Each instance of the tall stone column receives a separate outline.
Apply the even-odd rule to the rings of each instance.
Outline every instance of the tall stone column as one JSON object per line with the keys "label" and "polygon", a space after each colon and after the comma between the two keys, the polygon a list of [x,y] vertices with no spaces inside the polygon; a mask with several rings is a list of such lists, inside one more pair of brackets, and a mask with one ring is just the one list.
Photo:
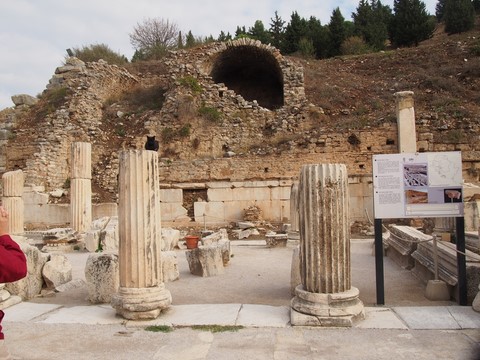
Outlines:
{"label": "tall stone column", "polygon": [[298,206],[298,182],[294,182],[291,187],[290,198],[290,231],[288,235],[289,239],[298,240],[299,223]]}
{"label": "tall stone column", "polygon": [[398,145],[399,153],[413,153],[417,152],[415,118],[413,92],[411,91],[403,91],[395,93],[396,105],[397,126],[398,130]]}
{"label": "tall stone column", "polygon": [[79,232],[85,232],[91,228],[92,218],[92,201],[91,178],[91,144],[84,142],[76,142],[71,144],[71,175],[70,186],[71,202],[70,206],[71,224],[72,229]]}
{"label": "tall stone column", "polygon": [[11,234],[20,234],[24,233],[24,203],[22,197],[24,185],[24,175],[22,170],[17,170],[4,173],[2,177],[3,187],[3,191],[2,204],[9,213],[9,226]]}
{"label": "tall stone column", "polygon": [[300,239],[300,271],[302,284],[296,287],[295,296],[292,300],[291,325],[324,326],[352,326],[354,320],[364,318],[364,307],[359,298],[359,290],[351,285],[350,242],[348,196],[348,181],[346,168],[345,164],[304,165],[301,170],[299,186],[299,217]]}
{"label": "tall stone column", "polygon": [[112,297],[112,306],[116,309],[117,313],[127,319],[153,319],[159,316],[162,310],[170,306],[171,302],[171,294],[165,287],[163,282],[161,258],[161,236],[160,193],[158,175],[158,155],[155,151],[135,150],[120,152],[119,187],[119,253],[120,287],[118,293]]}

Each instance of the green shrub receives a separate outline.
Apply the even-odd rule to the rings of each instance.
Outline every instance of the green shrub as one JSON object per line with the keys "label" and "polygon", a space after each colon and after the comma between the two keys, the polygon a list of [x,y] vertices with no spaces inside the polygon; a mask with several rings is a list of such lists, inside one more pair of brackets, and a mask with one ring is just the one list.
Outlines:
{"label": "green shrub", "polygon": [[101,59],[105,61],[110,64],[123,65],[127,63],[128,59],[124,56],[117,53],[112,50],[105,44],[91,44],[93,45],[84,46],[81,48],[73,48],[72,52],[74,56],[81,60],[85,62],[95,62]]}
{"label": "green shrub", "polygon": [[185,76],[179,80],[179,83],[183,86],[190,88],[194,93],[198,93],[197,94],[202,92],[202,88],[198,81],[195,77],[191,76]]}
{"label": "green shrub", "polygon": [[181,137],[188,137],[190,135],[191,129],[191,124],[187,124],[178,130],[178,135]]}
{"label": "green shrub", "polygon": [[156,85],[148,88],[137,87],[124,94],[124,98],[129,101],[129,103],[136,107],[139,110],[159,110],[162,108],[165,98],[165,89],[160,85]]}
{"label": "green shrub", "polygon": [[204,118],[209,121],[213,123],[215,123],[219,122],[221,118],[221,113],[216,109],[211,107],[205,106],[203,106],[199,108],[199,114]]}
{"label": "green shrub", "polygon": [[145,328],[146,331],[168,333],[173,331],[173,328],[169,326],[165,325],[153,325]]}
{"label": "green shrub", "polygon": [[193,328],[191,329],[205,331],[209,331],[213,333],[224,332],[235,332],[241,329],[243,329],[243,326],[238,326],[212,325],[195,325],[191,327]]}
{"label": "green shrub", "polygon": [[353,36],[348,38],[341,44],[341,53],[344,55],[357,55],[369,53],[372,52],[370,48],[361,37],[357,36]]}
{"label": "green shrub", "polygon": [[174,140],[175,136],[175,132],[173,128],[169,127],[166,127],[162,129],[161,136],[162,142],[167,144]]}

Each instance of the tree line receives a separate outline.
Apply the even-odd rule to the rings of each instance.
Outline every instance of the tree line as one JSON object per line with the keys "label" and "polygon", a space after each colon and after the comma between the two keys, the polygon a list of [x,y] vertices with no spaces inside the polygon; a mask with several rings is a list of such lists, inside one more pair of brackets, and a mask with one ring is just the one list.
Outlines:
{"label": "tree line", "polygon": [[[137,24],[129,35],[131,43],[135,51],[131,61],[160,59],[170,50],[189,48],[215,41],[225,41],[245,37],[255,39],[278,48],[283,55],[296,55],[308,58],[322,59],[342,55],[359,54],[384,50],[387,46],[396,47],[404,47],[415,46],[432,36],[437,24],[441,22],[445,24],[445,31],[449,34],[461,33],[470,30],[474,27],[476,14],[480,13],[480,0],[438,0],[434,16],[428,13],[424,2],[420,0],[394,0],[393,9],[378,0],[359,0],[356,11],[351,14],[352,21],[346,20],[338,7],[333,10],[328,24],[323,25],[314,15],[307,19],[300,16],[297,11],[293,12],[288,22],[284,21],[275,11],[267,29],[261,20],[256,20],[252,27],[237,26],[234,35],[221,31],[218,37],[195,37],[190,31],[184,36],[175,23],[161,18],[149,18]],[[74,55],[85,61],[93,61],[92,56],[98,55],[108,62],[120,64],[128,61],[125,57],[110,50],[107,45],[102,44],[73,49]]]}

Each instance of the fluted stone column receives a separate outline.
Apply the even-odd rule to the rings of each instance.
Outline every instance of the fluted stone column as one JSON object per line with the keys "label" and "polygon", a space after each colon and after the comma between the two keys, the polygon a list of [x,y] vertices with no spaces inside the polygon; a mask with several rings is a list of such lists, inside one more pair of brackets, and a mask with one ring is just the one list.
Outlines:
{"label": "fluted stone column", "polygon": [[416,137],[415,118],[413,92],[411,91],[404,91],[395,93],[396,105],[396,110],[398,133],[398,145],[399,153],[413,153],[417,152]]}
{"label": "fluted stone column", "polygon": [[92,201],[91,178],[91,144],[84,142],[76,142],[71,144],[71,173],[70,188],[71,202],[70,206],[71,224],[72,229],[79,232],[85,232],[91,228],[92,218]]}
{"label": "fluted stone column", "polygon": [[155,151],[135,150],[120,152],[119,191],[119,253],[120,287],[118,293],[112,297],[112,306],[116,309],[118,314],[127,319],[152,319],[158,317],[162,310],[170,306],[171,302],[171,294],[165,287],[163,282],[161,258],[161,229],[160,206],[160,193],[158,175],[158,155]]}
{"label": "fluted stone column", "polygon": [[3,191],[2,204],[9,213],[9,226],[11,234],[20,234],[24,233],[24,204],[22,196],[24,185],[24,175],[22,170],[17,170],[4,173],[2,177]]}
{"label": "fluted stone column", "polygon": [[359,299],[359,290],[351,285],[350,242],[348,196],[348,181],[346,168],[344,164],[304,165],[301,170],[299,188],[300,265],[301,280],[302,284],[296,287],[295,296],[292,300],[291,321],[292,325],[322,326],[352,326],[354,320],[365,317],[363,304]]}

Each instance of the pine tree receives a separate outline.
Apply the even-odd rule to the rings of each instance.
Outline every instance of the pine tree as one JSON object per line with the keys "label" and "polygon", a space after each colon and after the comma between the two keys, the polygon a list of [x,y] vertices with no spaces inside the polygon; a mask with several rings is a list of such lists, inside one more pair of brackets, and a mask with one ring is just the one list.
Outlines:
{"label": "pine tree", "polygon": [[475,11],[474,6],[471,0],[446,0],[445,7],[444,19],[445,25],[445,31],[449,34],[459,33],[464,32],[470,30],[474,27],[475,21]]}
{"label": "pine tree", "polygon": [[281,50],[284,54],[291,54],[297,52],[299,48],[300,39],[305,37],[307,29],[306,20],[300,17],[296,11],[292,13],[290,22],[286,25],[284,40]]}
{"label": "pine tree", "polygon": [[191,48],[195,46],[196,45],[196,41],[194,36],[193,35],[191,31],[189,31],[186,36],[185,44],[185,48]]}
{"label": "pine tree", "polygon": [[307,23],[307,39],[310,39],[313,45],[314,49],[315,57],[318,58],[326,58],[328,55],[329,42],[328,35],[328,31],[325,26],[322,26],[321,21],[313,16],[311,16]]}
{"label": "pine tree", "polygon": [[443,19],[445,12],[445,6],[446,0],[438,0],[438,1],[435,8],[435,15],[438,21],[443,21]]}
{"label": "pine tree", "polygon": [[426,11],[425,3],[419,0],[394,0],[394,13],[389,31],[390,40],[397,46],[417,46],[422,41],[431,37],[435,27],[435,23]]}
{"label": "pine tree", "polygon": [[183,40],[182,32],[180,31],[179,30],[177,44],[178,49],[182,49],[184,47]]}
{"label": "pine tree", "polygon": [[476,14],[480,14],[480,0],[474,0],[472,1]]}
{"label": "pine tree", "polygon": [[227,41],[232,39],[232,35],[231,37],[230,33],[225,34],[224,31],[221,31],[219,35],[217,40],[222,42]]}
{"label": "pine tree", "polygon": [[260,41],[264,44],[268,44],[271,42],[270,35],[266,29],[265,31],[264,23],[260,20],[256,20],[254,26],[250,28],[249,29],[247,34],[252,38]]}
{"label": "pine tree", "polygon": [[245,37],[247,34],[245,26],[242,27],[238,26],[235,32],[235,38]]}
{"label": "pine tree", "polygon": [[274,18],[271,19],[271,21],[269,31],[271,39],[271,44],[278,49],[282,49],[282,44],[284,40],[284,35],[285,29],[284,27],[285,23],[280,16],[279,16],[277,11],[275,11]]}
{"label": "pine tree", "polygon": [[330,45],[329,50],[329,56],[338,56],[341,52],[341,46],[346,37],[345,20],[338,6],[337,8],[333,10],[328,26],[329,32]]}

